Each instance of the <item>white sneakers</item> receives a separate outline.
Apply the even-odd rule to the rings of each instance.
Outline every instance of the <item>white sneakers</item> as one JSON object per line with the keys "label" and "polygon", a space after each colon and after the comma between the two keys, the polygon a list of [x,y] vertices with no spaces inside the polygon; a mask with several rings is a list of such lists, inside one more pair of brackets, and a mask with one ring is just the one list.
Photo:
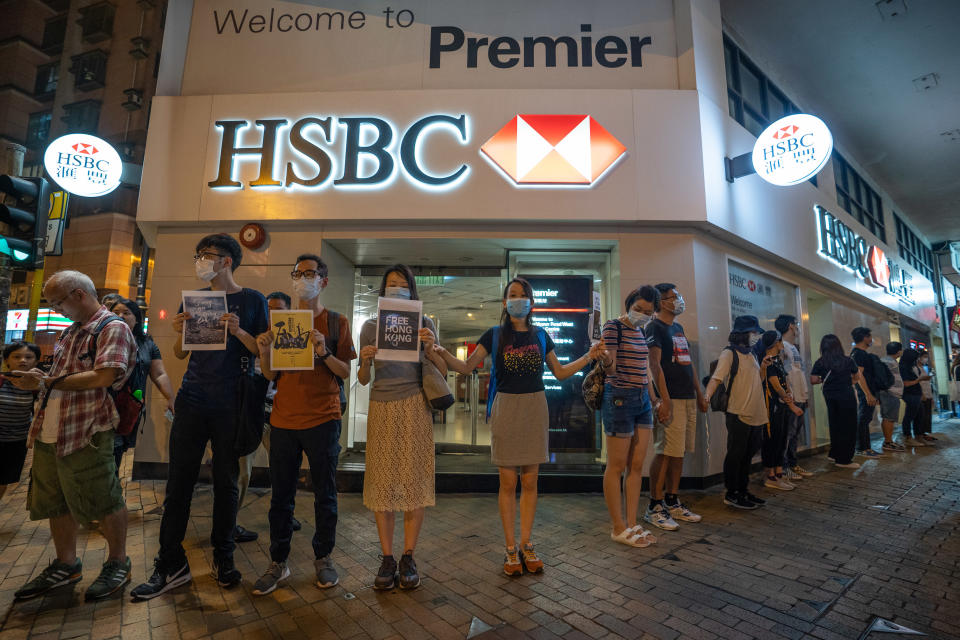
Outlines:
{"label": "white sneakers", "polygon": [[674,520],[671,515],[667,510],[664,505],[660,504],[651,509],[647,509],[644,515],[644,520],[653,525],[661,529],[672,531],[676,530],[680,527]]}
{"label": "white sneakers", "polygon": [[782,476],[768,476],[765,477],[764,484],[765,487],[787,491],[795,489],[795,486],[788,481]]}

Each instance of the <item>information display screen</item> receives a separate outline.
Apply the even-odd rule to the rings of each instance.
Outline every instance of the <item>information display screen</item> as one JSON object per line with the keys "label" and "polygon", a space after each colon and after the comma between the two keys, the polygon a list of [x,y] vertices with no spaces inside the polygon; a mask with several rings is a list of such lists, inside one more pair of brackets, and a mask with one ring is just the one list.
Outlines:
{"label": "information display screen", "polygon": [[[593,280],[591,276],[554,276],[520,275],[529,281],[534,291],[533,323],[547,331],[555,345],[555,354],[562,365],[575,360],[587,352],[590,347],[589,322],[593,307]],[[590,451],[596,449],[595,414],[584,403],[581,390],[584,372],[580,372],[563,381],[558,381],[550,371],[545,368],[543,378],[549,411],[549,451]]]}

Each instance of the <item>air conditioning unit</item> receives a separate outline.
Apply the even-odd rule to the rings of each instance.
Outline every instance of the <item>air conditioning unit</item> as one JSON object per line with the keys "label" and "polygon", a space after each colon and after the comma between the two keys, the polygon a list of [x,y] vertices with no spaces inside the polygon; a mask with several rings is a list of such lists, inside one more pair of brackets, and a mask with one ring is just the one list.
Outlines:
{"label": "air conditioning unit", "polygon": [[132,111],[141,109],[143,105],[143,91],[139,89],[132,88],[124,90],[126,98],[122,105],[127,111]]}

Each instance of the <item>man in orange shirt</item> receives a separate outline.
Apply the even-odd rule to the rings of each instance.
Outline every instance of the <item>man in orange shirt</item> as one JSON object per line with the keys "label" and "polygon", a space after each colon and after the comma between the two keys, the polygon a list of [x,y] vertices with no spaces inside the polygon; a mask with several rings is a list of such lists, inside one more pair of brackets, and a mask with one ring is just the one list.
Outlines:
{"label": "man in orange shirt", "polygon": [[315,351],[313,370],[276,372],[270,368],[270,348],[274,338],[272,330],[257,337],[262,373],[269,380],[275,380],[277,389],[271,415],[271,443],[269,456],[272,493],[269,515],[271,542],[271,565],[254,586],[253,593],[258,596],[270,593],[291,573],[287,565],[293,528],[293,503],[301,457],[305,453],[308,458],[314,493],[316,532],[313,538],[317,587],[326,588],[337,585],[339,578],[330,556],[334,546],[337,516],[336,470],[340,449],[341,415],[340,384],[349,377],[350,363],[356,356],[348,323],[343,315],[326,309],[321,301],[321,292],[328,284],[328,267],[316,254],[305,254],[298,257],[292,273],[292,288],[298,299],[298,308],[313,310],[314,324],[310,339]]}

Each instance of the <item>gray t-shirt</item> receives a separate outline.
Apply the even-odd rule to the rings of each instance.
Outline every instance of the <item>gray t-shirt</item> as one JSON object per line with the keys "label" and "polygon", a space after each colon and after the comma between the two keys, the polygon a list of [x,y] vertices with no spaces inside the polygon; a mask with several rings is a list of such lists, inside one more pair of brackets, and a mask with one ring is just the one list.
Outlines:
{"label": "gray t-shirt", "polygon": [[[382,402],[401,400],[422,391],[421,374],[421,364],[417,362],[374,361],[372,375],[373,379],[370,400]],[[376,344],[376,317],[366,321],[361,328],[359,339],[360,348]],[[436,333],[435,324],[427,317],[423,315],[423,326]]]}

